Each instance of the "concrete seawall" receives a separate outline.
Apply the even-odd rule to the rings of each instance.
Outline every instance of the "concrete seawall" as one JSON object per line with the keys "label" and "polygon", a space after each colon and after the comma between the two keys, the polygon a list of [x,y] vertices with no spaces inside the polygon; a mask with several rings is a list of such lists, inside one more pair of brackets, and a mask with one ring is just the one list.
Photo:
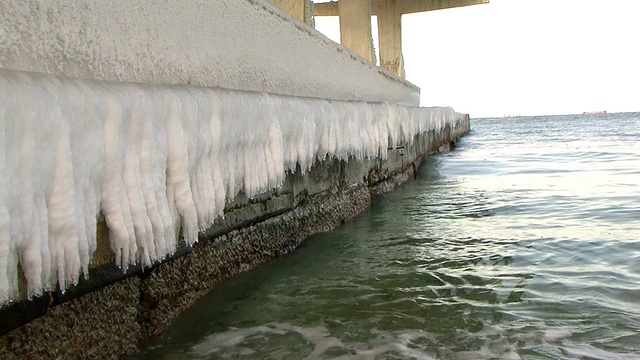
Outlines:
{"label": "concrete seawall", "polygon": [[[12,314],[16,325],[22,325],[0,337],[0,359],[68,358],[119,358],[124,354],[134,352],[138,343],[144,339],[158,334],[197,299],[224,279],[255,267],[264,262],[293,250],[306,238],[315,233],[329,230],[356,215],[369,206],[372,196],[392,189],[397,185],[414,177],[416,168],[428,154],[448,150],[450,145],[469,131],[469,117],[460,118],[453,128],[447,127],[440,131],[430,131],[416,136],[412,143],[402,144],[389,150],[388,159],[338,160],[318,162],[303,176],[300,171],[287,175],[285,183],[281,188],[250,200],[239,197],[225,209],[226,216],[200,235],[200,241],[191,248],[184,247],[171,258],[150,269],[130,271],[126,274],[110,264],[94,267],[89,278],[64,294],[50,293],[34,301],[22,301],[4,309],[2,317]],[[28,317],[39,313],[43,315],[23,325]]]}
{"label": "concrete seawall", "polygon": [[88,4],[81,0],[0,1],[0,359],[33,359],[118,358],[135,350],[138,342],[161,332],[179,313],[221,281],[294,249],[309,235],[333,228],[367,208],[373,197],[414,176],[416,168],[427,154],[446,150],[469,129],[469,117],[448,108],[419,108],[419,88],[362,58],[263,0],[178,1],[127,0]]}

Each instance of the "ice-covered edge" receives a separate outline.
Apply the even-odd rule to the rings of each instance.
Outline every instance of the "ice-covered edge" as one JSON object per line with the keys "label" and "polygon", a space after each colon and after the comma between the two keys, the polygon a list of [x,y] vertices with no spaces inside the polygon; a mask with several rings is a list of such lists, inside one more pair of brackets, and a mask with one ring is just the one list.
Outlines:
{"label": "ice-covered edge", "polygon": [[100,212],[104,214],[109,230],[109,241],[118,265],[124,268],[140,261],[145,267],[175,251],[180,226],[187,244],[197,242],[198,233],[223,214],[225,203],[242,191],[250,198],[282,184],[287,171],[295,171],[297,164],[305,171],[318,159],[385,158],[390,145],[412,141],[416,134],[453,127],[461,115],[448,108],[415,108],[383,103],[348,102],[233,91],[224,89],[180,86],[148,86],[137,84],[96,82],[0,69],[0,305],[18,296],[18,266],[27,278],[27,294],[32,296],[57,287],[63,290],[77,282],[81,274],[88,275],[89,264],[96,247],[96,220]]}

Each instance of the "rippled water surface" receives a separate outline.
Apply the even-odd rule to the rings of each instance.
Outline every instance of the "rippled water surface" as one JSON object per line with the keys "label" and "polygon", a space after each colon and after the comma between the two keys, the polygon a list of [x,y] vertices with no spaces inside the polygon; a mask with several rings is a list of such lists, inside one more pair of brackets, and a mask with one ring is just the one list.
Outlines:
{"label": "rippled water surface", "polygon": [[172,328],[134,358],[143,359],[579,359],[640,359],[640,113],[473,120],[472,131],[453,152],[429,158],[420,169],[418,178],[375,200],[371,209],[334,231],[309,238],[298,251],[220,285],[176,322]]}

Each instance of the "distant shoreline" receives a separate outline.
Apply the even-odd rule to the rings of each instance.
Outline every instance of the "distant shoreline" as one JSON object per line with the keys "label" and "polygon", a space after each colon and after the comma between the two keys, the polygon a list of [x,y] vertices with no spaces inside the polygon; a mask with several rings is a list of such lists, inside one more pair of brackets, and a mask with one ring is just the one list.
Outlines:
{"label": "distant shoreline", "polygon": [[506,115],[486,116],[472,117],[473,120],[488,119],[502,119],[521,118],[538,117],[561,116],[559,117],[568,116],[573,116],[596,115],[610,115],[621,114],[636,113],[640,113],[640,111],[633,111],[613,112],[609,112],[604,111],[600,112],[590,112],[567,114],[540,114],[524,115],[516,114],[510,115]]}

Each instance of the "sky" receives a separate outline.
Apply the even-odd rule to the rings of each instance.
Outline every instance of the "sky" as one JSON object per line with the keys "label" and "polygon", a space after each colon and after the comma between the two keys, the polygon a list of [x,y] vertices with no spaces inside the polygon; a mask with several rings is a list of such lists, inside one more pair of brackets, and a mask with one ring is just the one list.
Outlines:
{"label": "sky", "polygon": [[[474,117],[584,113],[590,111],[624,112],[640,110],[640,0],[491,0],[490,4],[403,15],[402,20],[403,48],[406,78],[421,88],[421,106],[452,106],[456,111],[467,113]],[[337,17],[316,17],[316,29],[339,43],[339,23]],[[375,17],[372,22],[374,44],[377,50],[377,27]]]}

